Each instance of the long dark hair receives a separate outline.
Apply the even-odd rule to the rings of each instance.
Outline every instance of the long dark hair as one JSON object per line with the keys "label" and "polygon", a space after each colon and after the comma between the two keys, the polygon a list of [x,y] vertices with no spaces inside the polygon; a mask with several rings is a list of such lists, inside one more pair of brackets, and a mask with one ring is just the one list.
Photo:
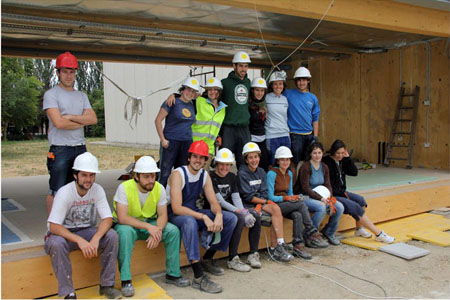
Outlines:
{"label": "long dark hair", "polygon": [[330,150],[329,151],[331,156],[332,156],[341,148],[346,148],[346,146],[342,140],[336,139],[331,146]]}
{"label": "long dark hair", "polygon": [[318,142],[314,142],[309,146],[307,156],[305,161],[307,161],[311,160],[311,153],[316,149],[321,149],[322,152],[324,152],[324,148],[322,144],[323,143]]}

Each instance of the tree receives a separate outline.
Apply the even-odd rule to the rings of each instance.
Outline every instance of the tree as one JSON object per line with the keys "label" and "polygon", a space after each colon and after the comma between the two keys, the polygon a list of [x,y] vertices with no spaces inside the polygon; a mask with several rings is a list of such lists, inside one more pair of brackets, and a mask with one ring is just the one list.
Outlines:
{"label": "tree", "polygon": [[89,96],[89,98],[91,105],[97,116],[98,121],[97,124],[89,126],[89,129],[87,133],[87,136],[99,137],[104,137],[105,135],[105,127],[104,104],[104,97],[103,88],[101,89],[95,89]]}
{"label": "tree", "polygon": [[76,79],[77,89],[83,91],[88,95],[99,89],[103,90],[103,78],[101,74],[97,69],[102,70],[102,63],[100,62],[78,61],[78,66],[79,68],[77,72]]}
{"label": "tree", "polygon": [[7,140],[7,130],[9,126],[13,126],[20,131],[36,124],[38,112],[39,97],[42,91],[42,84],[35,76],[31,75],[33,71],[33,63],[31,59],[12,58],[2,57],[1,75],[2,79],[2,83],[1,106],[2,110],[1,115],[2,136],[3,140]]}

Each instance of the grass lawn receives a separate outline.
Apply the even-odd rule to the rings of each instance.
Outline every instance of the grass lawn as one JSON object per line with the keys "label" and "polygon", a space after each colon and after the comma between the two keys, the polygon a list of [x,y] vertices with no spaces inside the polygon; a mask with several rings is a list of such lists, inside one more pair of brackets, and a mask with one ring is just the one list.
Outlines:
{"label": "grass lawn", "polygon": [[[14,141],[1,143],[1,178],[10,177],[43,175],[48,174],[46,164],[47,154],[49,149],[48,140],[36,140],[32,141]],[[153,155],[157,160],[159,155],[157,150],[153,150],[140,148],[116,146],[97,144],[93,144],[92,142],[104,141],[104,138],[87,138],[87,150],[93,154],[98,158],[100,170],[119,169],[125,169],[130,163],[134,161],[134,155]]]}

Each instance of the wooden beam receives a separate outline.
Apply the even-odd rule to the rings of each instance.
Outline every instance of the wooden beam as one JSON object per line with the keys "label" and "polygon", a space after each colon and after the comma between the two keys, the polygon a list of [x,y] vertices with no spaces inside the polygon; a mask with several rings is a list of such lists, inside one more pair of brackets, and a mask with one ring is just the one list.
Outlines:
{"label": "wooden beam", "polygon": [[[340,23],[381,29],[448,38],[450,33],[449,12],[406,4],[388,0],[335,0],[324,20]],[[196,1],[231,6],[254,10],[256,5],[257,10],[262,11],[315,19],[320,19],[331,2],[331,0],[286,0],[280,1],[264,0],[219,0],[198,0]]]}

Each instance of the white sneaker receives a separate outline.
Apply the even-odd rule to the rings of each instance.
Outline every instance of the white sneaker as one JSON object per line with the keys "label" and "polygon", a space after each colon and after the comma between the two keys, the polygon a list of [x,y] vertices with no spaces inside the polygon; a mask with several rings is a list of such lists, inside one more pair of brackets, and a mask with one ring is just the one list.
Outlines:
{"label": "white sneaker", "polygon": [[363,227],[361,227],[355,230],[355,236],[359,236],[365,238],[369,238],[373,235],[371,233],[364,229],[366,228]]}
{"label": "white sneaker", "polygon": [[241,272],[247,272],[251,271],[251,267],[248,265],[240,261],[239,256],[237,255],[235,256],[234,256],[232,260],[227,262],[227,265],[229,269],[232,269]]}
{"label": "white sneaker", "polygon": [[260,256],[258,252],[254,252],[256,253],[249,254],[248,257],[248,262],[252,268],[257,268],[257,269],[261,268]]}
{"label": "white sneaker", "polygon": [[381,231],[381,232],[377,237],[376,235],[375,240],[381,242],[389,244],[393,243],[395,239],[394,237],[390,236],[383,231]]}

